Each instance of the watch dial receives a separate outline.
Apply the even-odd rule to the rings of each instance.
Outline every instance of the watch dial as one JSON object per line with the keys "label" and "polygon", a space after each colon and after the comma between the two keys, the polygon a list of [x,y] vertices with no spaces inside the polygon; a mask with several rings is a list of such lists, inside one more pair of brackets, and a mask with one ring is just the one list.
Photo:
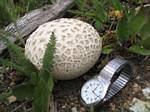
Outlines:
{"label": "watch dial", "polygon": [[103,93],[103,83],[100,81],[96,79],[92,79],[92,80],[87,81],[83,86],[81,90],[81,94],[82,100],[83,100],[85,104],[92,104],[97,103],[102,99]]}

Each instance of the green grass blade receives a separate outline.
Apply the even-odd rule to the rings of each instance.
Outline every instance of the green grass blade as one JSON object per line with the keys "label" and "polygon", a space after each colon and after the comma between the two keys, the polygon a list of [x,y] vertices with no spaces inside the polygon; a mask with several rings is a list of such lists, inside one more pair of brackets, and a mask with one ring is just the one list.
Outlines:
{"label": "green grass blade", "polygon": [[146,56],[150,56],[150,50],[149,50],[137,45],[132,45],[128,50],[131,52],[142,55]]}

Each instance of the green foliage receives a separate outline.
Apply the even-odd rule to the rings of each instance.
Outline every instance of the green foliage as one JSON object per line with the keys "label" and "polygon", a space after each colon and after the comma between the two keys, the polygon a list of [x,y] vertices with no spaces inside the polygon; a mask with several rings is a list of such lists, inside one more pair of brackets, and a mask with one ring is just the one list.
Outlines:
{"label": "green foliage", "polygon": [[[144,53],[149,52],[150,44],[150,18],[148,8],[143,8],[142,4],[142,0],[136,0],[132,1],[122,4],[120,0],[110,0],[112,1],[106,0],[87,0],[89,1],[81,0],[76,0],[75,2],[78,7],[78,10],[71,10],[72,13],[79,15],[86,18],[87,21],[91,21],[91,23],[94,23],[95,28],[100,31],[107,31],[107,28],[103,26],[108,26],[108,23],[110,26],[108,32],[112,30],[112,29],[117,32],[116,33],[115,37],[117,37],[117,41],[113,41],[113,43],[109,43],[104,43],[103,50],[102,52],[105,54],[109,54],[114,51],[115,47],[110,46],[112,45],[117,46],[117,44],[122,45],[119,47],[123,47],[134,53],[136,53],[142,55],[149,55],[149,53]],[[139,4],[141,3],[140,7],[136,8],[128,5],[130,4],[128,3]],[[109,38],[107,39],[111,38],[106,36],[108,34],[104,34],[104,35],[104,39]],[[135,45],[138,46],[143,46],[141,50],[141,47],[135,47]],[[141,53],[141,51],[145,52]]]}
{"label": "green foliage", "polygon": [[143,47],[149,49],[150,47],[150,19],[149,19],[146,24],[142,27],[139,33],[141,37],[141,42],[142,46],[145,46]]}
{"label": "green foliage", "polygon": [[129,18],[128,22],[129,28],[129,34],[132,36],[136,35],[141,29],[147,21],[148,19],[148,10],[147,10],[144,8],[142,8],[138,13]]}
{"label": "green foliage", "polygon": [[[142,9],[138,11],[140,12],[133,14],[135,15],[129,16],[125,15],[119,22],[118,27],[117,25],[117,29],[118,39],[122,42],[120,43],[124,43],[129,40],[132,41],[134,42],[132,43],[131,44],[131,48],[130,46],[129,51],[142,55],[150,55],[149,53],[150,51],[148,48],[150,45],[150,31],[149,27],[150,23],[150,19],[149,17],[148,10],[145,8],[140,8]],[[136,37],[140,37],[140,39],[139,39]]]}
{"label": "green foliage", "polygon": [[[51,60],[55,57],[53,55],[55,51],[55,43],[56,39],[55,41],[55,36],[53,32],[50,39],[52,40],[48,43],[47,48],[45,52],[45,54],[43,60],[43,64],[41,72],[47,71],[51,70],[49,69],[52,68],[53,60]],[[48,62],[50,63],[47,63]]]}
{"label": "green foliage", "polygon": [[17,17],[15,7],[13,1],[14,0],[1,0],[0,3],[0,14],[1,12],[0,19],[0,25],[6,25],[11,22],[15,20]]}
{"label": "green foliage", "polygon": [[18,17],[19,17],[25,13],[29,11],[40,7],[44,4],[50,4],[54,2],[54,0],[16,0],[18,1],[12,0],[0,0],[0,14],[1,12],[0,19],[0,24],[1,26],[6,25],[10,23],[15,21],[17,18]]}
{"label": "green foliage", "polygon": [[58,0],[48,0],[48,3],[55,4],[57,1]]}
{"label": "green foliage", "polygon": [[8,66],[13,69],[15,69],[24,74],[25,75],[29,76],[30,78],[30,74],[34,72],[37,72],[37,70],[35,66],[27,59],[25,58],[24,53],[22,48],[11,42],[9,40],[7,37],[7,35],[1,34],[0,35],[0,40],[5,42],[5,43],[8,48],[9,54],[10,52],[11,61],[0,59],[0,61],[4,66]]}
{"label": "green foliage", "polygon": [[137,53],[138,54],[147,56],[150,55],[150,50],[143,48],[143,46],[133,45],[129,48],[129,52],[130,51],[134,53]]}
{"label": "green foliage", "polygon": [[0,94],[0,102],[2,102],[6,101],[9,96],[11,96],[11,93],[9,91],[8,93],[4,93]]}
{"label": "green foliage", "polygon": [[[54,85],[53,79],[51,71],[54,56],[53,55],[55,51],[55,38],[54,33],[52,33],[51,38],[47,46],[47,48],[44,55],[43,61],[43,65],[41,69],[42,70],[37,70],[35,66],[24,56],[23,49],[15,44],[9,41],[9,40],[7,37],[7,35],[1,34],[0,36],[0,40],[5,42],[7,46],[11,57],[11,61],[7,59],[4,59],[0,58],[0,64],[4,66],[6,66],[20,72],[21,74],[26,76],[28,80],[27,80],[21,84],[11,89],[11,95],[15,96],[19,101],[26,100],[33,100],[33,110],[36,112],[47,112],[48,106],[48,102],[50,99]],[[2,101],[6,100],[9,95],[5,94],[1,94],[3,95],[0,95],[0,100]]]}
{"label": "green foliage", "polygon": [[89,112],[95,112],[95,109],[93,105],[91,107],[90,105]]}
{"label": "green foliage", "polygon": [[42,79],[39,79],[37,85],[35,89],[34,95],[34,99],[33,104],[34,112],[47,112],[49,97],[50,94],[49,93],[47,83],[43,80],[45,79],[40,78]]}
{"label": "green foliage", "polygon": [[113,4],[115,10],[122,11],[123,9],[123,8],[119,0],[112,0],[112,4]]}
{"label": "green foliage", "polygon": [[17,97],[17,100],[20,101],[27,100],[31,101],[33,98],[33,94],[35,87],[36,86],[28,82],[24,82],[26,83],[23,83],[13,88],[12,89],[12,94]]}
{"label": "green foliage", "polygon": [[97,29],[100,29],[102,24],[106,22],[108,18],[107,15],[107,8],[105,6],[109,3],[108,1],[110,0],[89,0],[90,3],[86,3],[85,0],[75,0],[75,2],[77,5],[79,9],[80,10],[72,10],[69,12],[85,17],[89,19],[87,20],[92,20],[94,22]]}
{"label": "green foliage", "polygon": [[26,73],[29,72],[25,70],[24,67],[21,66],[16,64],[16,63],[13,62],[6,59],[4,59],[0,58],[0,64],[1,64],[6,67],[6,66],[10,68],[10,69],[14,69],[20,72],[25,75],[29,76],[30,75]]}
{"label": "green foliage", "polygon": [[117,31],[118,39],[122,42],[123,41],[127,41],[129,38],[129,30],[128,26],[129,28],[128,23],[128,18],[126,16],[122,18],[119,22],[117,26]]}
{"label": "green foliage", "polygon": [[52,74],[50,73],[51,71],[52,66],[53,62],[52,58],[53,59],[54,58],[53,55],[55,51],[55,39],[54,32],[51,37],[51,41],[48,43],[43,60],[43,65],[41,71],[40,70],[39,76],[40,76],[38,80],[37,87],[35,88],[34,97],[35,100],[33,101],[34,109],[35,112],[47,112],[48,106],[48,102],[51,95],[52,90],[54,85]]}
{"label": "green foliage", "polygon": [[[1,0],[0,3],[0,11],[1,15],[0,20],[0,24],[6,25],[7,24],[12,21],[11,20],[11,19],[8,11],[6,7],[5,9],[6,5],[6,0]],[[7,18],[6,19],[6,17],[7,17]]]}
{"label": "green foliage", "polygon": [[113,52],[113,46],[115,45],[112,44],[108,44],[110,45],[105,45],[102,49],[103,54],[111,54],[109,53]]}

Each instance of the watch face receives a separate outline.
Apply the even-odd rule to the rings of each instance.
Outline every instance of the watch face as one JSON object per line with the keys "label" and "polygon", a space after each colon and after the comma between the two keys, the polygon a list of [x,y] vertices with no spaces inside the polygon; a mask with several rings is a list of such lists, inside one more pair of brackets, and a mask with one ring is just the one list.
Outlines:
{"label": "watch face", "polygon": [[87,81],[83,86],[81,90],[81,97],[83,101],[86,105],[90,105],[99,103],[99,102],[104,96],[104,90],[103,92],[104,88],[104,85],[102,81],[96,79],[92,79],[92,80]]}

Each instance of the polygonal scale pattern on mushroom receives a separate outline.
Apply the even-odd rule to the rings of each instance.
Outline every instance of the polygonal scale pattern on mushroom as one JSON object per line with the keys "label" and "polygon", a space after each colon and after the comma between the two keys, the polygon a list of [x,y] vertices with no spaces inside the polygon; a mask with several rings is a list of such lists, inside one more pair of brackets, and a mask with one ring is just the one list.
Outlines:
{"label": "polygonal scale pattern on mushroom", "polygon": [[31,34],[29,38],[27,39],[25,47],[25,55],[39,70],[42,66],[42,60],[48,43],[51,36],[52,32],[54,32],[56,39],[56,48],[54,56],[53,74],[56,79],[64,80],[67,79],[72,79],[77,77],[85,73],[86,72],[95,64],[99,57],[101,52],[102,45],[102,41],[99,35],[95,29],[89,24],[79,20],[75,19],[74,19],[63,18],[48,22],[38,27],[37,30]]}

